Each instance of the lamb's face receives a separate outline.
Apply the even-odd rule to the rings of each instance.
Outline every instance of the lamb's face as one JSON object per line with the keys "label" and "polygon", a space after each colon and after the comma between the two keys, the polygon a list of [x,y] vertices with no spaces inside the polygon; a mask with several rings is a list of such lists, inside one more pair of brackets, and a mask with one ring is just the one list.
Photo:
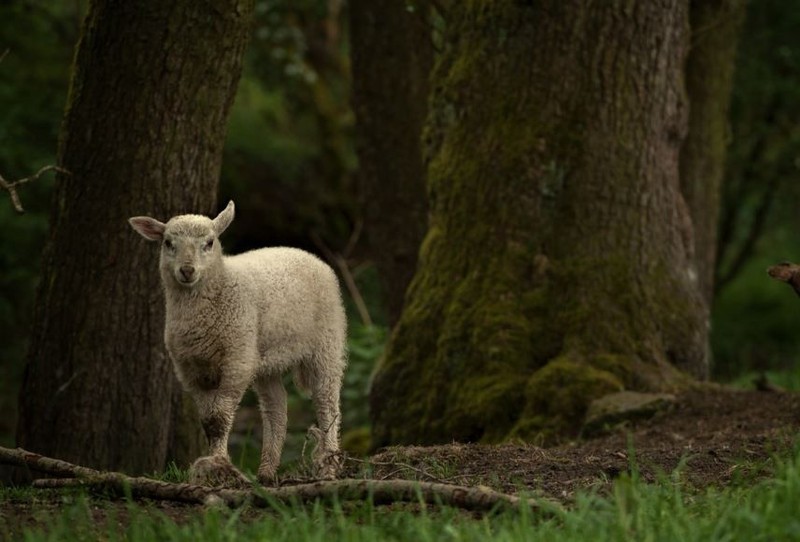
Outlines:
{"label": "lamb's face", "polygon": [[209,268],[221,258],[221,251],[220,244],[211,219],[196,215],[183,215],[174,218],[167,222],[161,245],[161,253],[160,264],[165,281],[169,277],[183,287],[191,288],[201,282],[206,275]]}
{"label": "lamb's face", "polygon": [[129,222],[134,230],[150,241],[159,241],[161,245],[160,267],[163,281],[173,281],[182,287],[191,288],[200,283],[223,257],[218,238],[230,224],[234,217],[235,209],[232,200],[221,213],[213,219],[199,215],[182,215],[174,217],[165,224],[151,217],[141,216],[130,218]]}

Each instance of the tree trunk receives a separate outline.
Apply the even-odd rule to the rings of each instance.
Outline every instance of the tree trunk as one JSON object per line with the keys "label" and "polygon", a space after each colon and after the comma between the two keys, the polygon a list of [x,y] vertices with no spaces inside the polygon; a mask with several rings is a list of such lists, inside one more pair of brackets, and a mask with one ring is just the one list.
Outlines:
{"label": "tree trunk", "polygon": [[176,396],[174,375],[163,344],[164,304],[157,269],[157,252],[129,229],[127,217],[146,214],[166,219],[175,214],[189,212],[214,213],[225,126],[241,70],[242,58],[250,32],[253,0],[228,0],[214,3],[185,0],[129,3],[99,0],[91,4],[77,53],[59,151],[59,165],[72,174],[58,176],[51,219],[51,235],[44,257],[26,372],[20,398],[19,445],[33,451],[97,468],[139,473],[162,469],[171,453],[187,458],[200,450],[186,450],[187,442],[169,444],[174,431],[191,436],[195,431],[176,410],[184,402]]}
{"label": "tree trunk", "polygon": [[730,140],[729,111],[738,33],[745,14],[745,0],[692,0],[690,12],[691,28],[691,46],[686,65],[686,83],[690,104],[689,131],[682,148],[680,167],[682,192],[690,209],[695,239],[695,262],[701,291],[708,306],[713,301],[715,268],[717,253],[717,230],[719,218],[722,179],[724,174],[726,152]]}
{"label": "tree trunk", "polygon": [[680,191],[679,152],[688,125],[682,72],[688,43],[688,1],[583,3],[577,0],[534,2],[499,0],[488,2],[453,2],[447,14],[446,48],[432,75],[433,94],[425,139],[434,151],[427,172],[431,219],[405,309],[372,383],[373,444],[447,442],[454,440],[493,442],[509,438],[546,439],[577,430],[590,400],[617,390],[674,390],[707,373],[707,311],[691,268],[693,253],[691,221]]}
{"label": "tree trunk", "polygon": [[415,11],[408,11],[406,0],[350,0],[349,9],[353,72],[353,104],[357,117],[359,170],[358,174],[367,236],[371,255],[379,271],[390,324],[396,323],[402,310],[405,293],[416,268],[417,254],[427,227],[427,207],[425,195],[425,171],[422,159],[421,133],[427,110],[428,81],[433,55],[430,29],[426,22],[427,10],[420,7]]}

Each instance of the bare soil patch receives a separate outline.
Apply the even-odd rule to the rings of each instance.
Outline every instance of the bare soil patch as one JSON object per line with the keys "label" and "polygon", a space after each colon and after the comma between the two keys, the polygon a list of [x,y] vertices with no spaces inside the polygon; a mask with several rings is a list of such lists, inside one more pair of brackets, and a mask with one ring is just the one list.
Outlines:
{"label": "bare soil patch", "polygon": [[607,490],[618,476],[634,467],[642,478],[650,482],[678,470],[682,481],[691,487],[724,486],[738,480],[745,482],[768,475],[774,458],[791,450],[800,426],[800,395],[795,393],[734,390],[716,387],[681,394],[673,408],[650,419],[620,426],[605,434],[549,448],[541,448],[528,444],[492,446],[460,444],[426,447],[393,447],[380,452],[371,459],[376,463],[373,474],[377,478],[392,475],[444,480],[468,485],[481,484],[506,492],[533,491],[564,502],[570,502],[577,491],[583,489]]}

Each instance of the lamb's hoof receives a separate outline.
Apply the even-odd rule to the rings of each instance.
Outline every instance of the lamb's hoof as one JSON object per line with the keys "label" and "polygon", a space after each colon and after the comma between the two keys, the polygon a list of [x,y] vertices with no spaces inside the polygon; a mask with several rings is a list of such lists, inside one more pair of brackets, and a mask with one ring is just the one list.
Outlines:
{"label": "lamb's hoof", "polygon": [[192,484],[216,487],[222,487],[239,489],[250,487],[251,483],[240,471],[233,466],[228,458],[219,456],[206,456],[196,460],[190,468],[189,473],[189,480]]}
{"label": "lamb's hoof", "polygon": [[268,487],[274,487],[279,485],[277,477],[275,473],[258,473],[257,478],[258,482],[263,486]]}
{"label": "lamb's hoof", "polygon": [[322,480],[333,480],[337,478],[342,469],[343,462],[341,453],[335,452],[318,459],[315,463],[315,477]]}

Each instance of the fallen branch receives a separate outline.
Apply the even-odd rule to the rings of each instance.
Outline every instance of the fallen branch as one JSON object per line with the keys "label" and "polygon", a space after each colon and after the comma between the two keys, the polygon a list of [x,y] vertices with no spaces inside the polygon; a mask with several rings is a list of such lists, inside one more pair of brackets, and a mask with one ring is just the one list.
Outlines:
{"label": "fallen branch", "polygon": [[800,295],[800,265],[794,264],[787,262],[782,262],[782,263],[769,267],[767,271],[770,277],[790,285],[799,297]]}
{"label": "fallen branch", "polygon": [[429,482],[419,482],[399,479],[389,480],[347,479],[309,483],[274,488],[258,487],[251,490],[241,490],[214,488],[189,484],[176,484],[140,477],[128,477],[119,473],[104,473],[92,477],[75,479],[43,479],[34,481],[33,486],[39,488],[55,488],[82,487],[98,492],[123,496],[129,494],[134,497],[198,504],[220,501],[231,507],[241,506],[246,503],[259,507],[270,507],[272,501],[282,502],[323,500],[362,501],[372,499],[373,504],[388,504],[398,502],[423,502],[429,504],[441,504],[473,511],[489,511],[501,505],[516,508],[527,502],[531,508],[541,508],[540,502],[498,492],[486,487],[469,487]]}
{"label": "fallen branch", "polygon": [[53,165],[49,165],[41,168],[33,175],[11,182],[7,181],[0,173],[0,187],[8,192],[13,206],[17,213],[22,214],[25,212],[16,189],[17,186],[36,180],[44,173],[50,171],[56,171],[65,174],[69,174],[65,169]]}
{"label": "fallen branch", "polygon": [[250,492],[241,490],[232,490],[208,487],[184,483],[176,484],[143,477],[131,477],[115,472],[107,472],[86,477],[74,478],[39,479],[33,481],[33,486],[42,489],[60,489],[74,487],[82,487],[98,493],[109,493],[120,496],[130,495],[137,498],[145,498],[194,504],[204,504],[219,499],[232,507],[246,502]]}
{"label": "fallen branch", "polygon": [[74,477],[88,477],[100,474],[97,470],[76,465],[60,460],[51,458],[27,451],[21,448],[11,449],[0,446],[0,464],[5,464],[26,467],[37,471],[59,476]]}
{"label": "fallen branch", "polygon": [[270,507],[272,502],[312,501],[317,499],[364,500],[371,499],[376,504],[407,502],[448,505],[474,511],[487,511],[500,506],[517,507],[523,505],[549,512],[560,510],[560,505],[546,501],[505,494],[483,486],[469,487],[441,483],[393,480],[348,479],[298,484],[293,486],[273,487],[254,486],[253,490],[239,490],[208,487],[190,484],[175,484],[143,477],[132,477],[116,472],[101,472],[18,449],[0,448],[0,463],[26,466],[37,471],[75,478],[41,479],[34,482],[34,487],[45,488],[83,487],[90,490],[137,497],[197,504],[220,502],[232,507],[248,503],[260,507]]}

